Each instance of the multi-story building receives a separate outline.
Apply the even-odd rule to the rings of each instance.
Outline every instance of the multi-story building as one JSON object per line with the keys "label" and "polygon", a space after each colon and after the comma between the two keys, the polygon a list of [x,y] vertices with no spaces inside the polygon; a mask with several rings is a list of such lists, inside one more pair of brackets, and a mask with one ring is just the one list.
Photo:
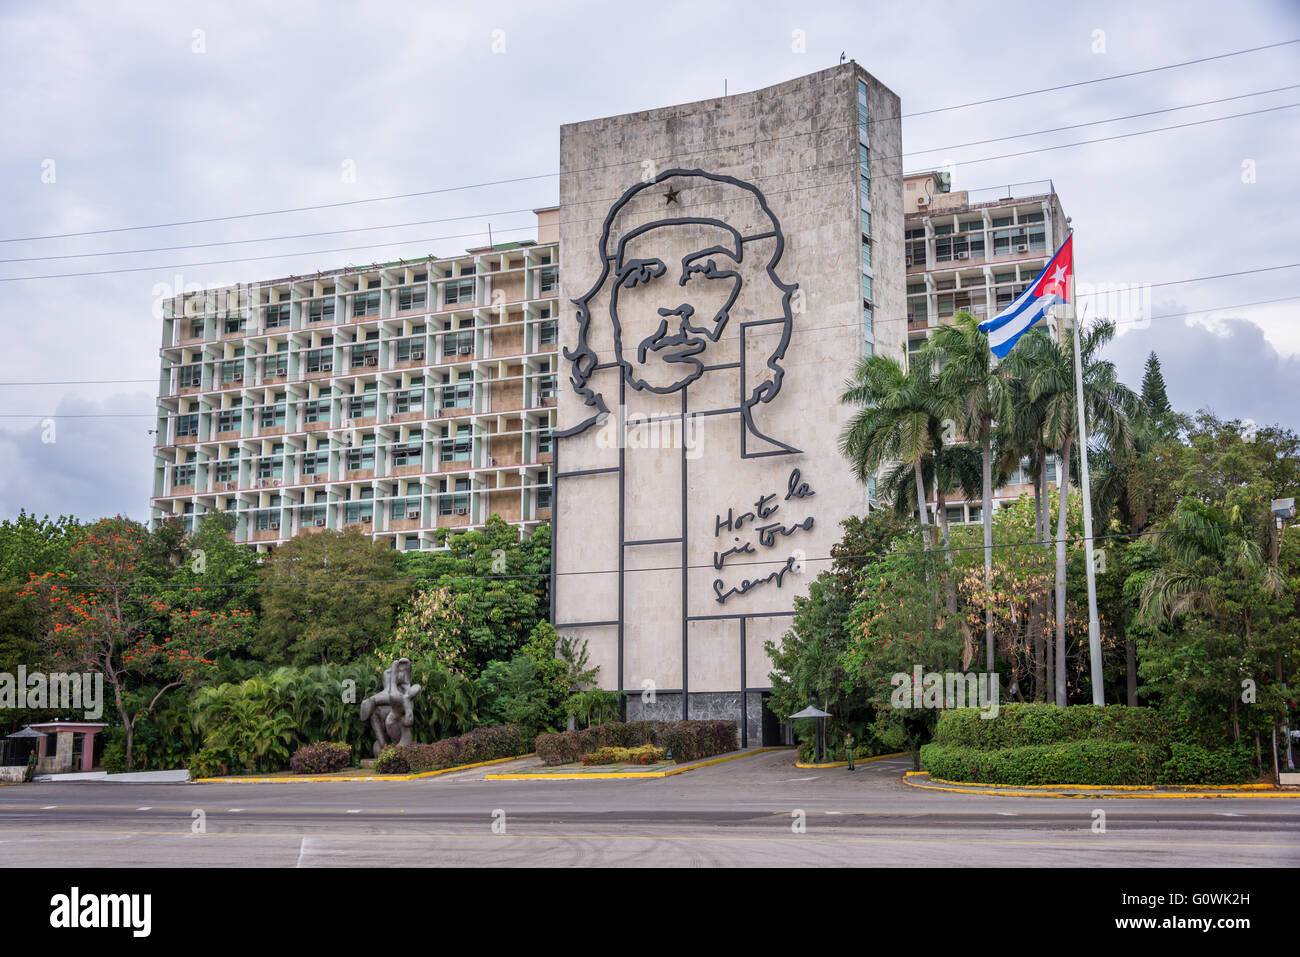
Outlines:
{"label": "multi-story building", "polygon": [[236,514],[236,540],[266,551],[302,532],[357,527],[403,551],[432,546],[437,528],[474,528],[495,513],[526,528],[551,520],[551,435],[555,414],[559,279],[558,208],[538,210],[538,239],[466,251],[462,256],[408,260],[179,294],[164,303],[153,506],[154,520],[179,515],[189,529],[200,516],[216,511]]}
{"label": "multi-story building", "polygon": [[[933,171],[904,177],[905,253],[907,312],[907,346],[909,354],[920,348],[935,329],[951,321],[956,312],[966,310],[982,321],[1000,312],[1033,281],[1069,233],[1069,223],[1051,181],[1025,183],[975,191],[952,191],[948,173]],[[1022,467],[1006,485],[995,490],[994,501],[1009,502],[1032,490],[1032,479]],[[950,523],[982,521],[980,502],[947,504]],[[1048,482],[1056,482],[1056,462],[1048,462]],[[1054,336],[1058,331],[1049,311],[1048,325]]]}

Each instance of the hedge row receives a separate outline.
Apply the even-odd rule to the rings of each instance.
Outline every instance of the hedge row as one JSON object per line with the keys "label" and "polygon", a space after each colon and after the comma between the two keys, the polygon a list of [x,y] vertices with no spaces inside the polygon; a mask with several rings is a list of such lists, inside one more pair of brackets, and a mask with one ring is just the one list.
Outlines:
{"label": "hedge row", "polygon": [[978,708],[943,710],[938,717],[934,743],[945,746],[990,750],[1052,744],[1075,741],[1129,742],[1168,751],[1170,730],[1159,714],[1151,709],[1120,706],[1076,705],[1064,708],[1046,704],[1008,704],[1001,707],[996,718],[983,718]]}
{"label": "hedge row", "polygon": [[390,745],[382,751],[376,763],[376,770],[387,774],[420,773],[521,755],[528,752],[527,742],[522,730],[513,724],[478,728],[463,735],[428,744]]}
{"label": "hedge row", "polygon": [[1072,741],[1046,745],[1034,745],[993,750],[983,750],[930,743],[921,748],[921,762],[934,777],[952,781],[1015,785],[1044,784],[1134,785],[1242,784],[1251,778],[1252,772],[1250,752],[1241,745],[1215,750],[1174,742],[1168,755],[1161,748],[1128,742]]}
{"label": "hedge row", "polygon": [[932,743],[923,746],[920,751],[921,762],[933,777],[950,781],[1016,785],[1062,784],[1111,785],[1140,785],[1156,783],[1161,768],[1160,755],[1145,745],[1121,741],[1067,741],[1052,744],[985,750]]}
{"label": "hedge row", "polygon": [[586,766],[594,766],[618,764],[622,763],[640,765],[649,765],[665,760],[665,751],[652,745],[644,745],[636,748],[603,747],[582,757],[582,763]]}
{"label": "hedge row", "polygon": [[633,748],[648,744],[671,751],[673,760],[679,764],[733,751],[738,745],[735,721],[690,720],[675,722],[617,722],[598,725],[585,729],[537,736],[534,750],[547,766],[580,762],[584,756],[605,748]]}
{"label": "hedge row", "polygon": [[352,762],[352,750],[350,745],[330,742],[321,742],[300,747],[291,757],[290,768],[294,774],[319,774],[335,772],[351,766]]}

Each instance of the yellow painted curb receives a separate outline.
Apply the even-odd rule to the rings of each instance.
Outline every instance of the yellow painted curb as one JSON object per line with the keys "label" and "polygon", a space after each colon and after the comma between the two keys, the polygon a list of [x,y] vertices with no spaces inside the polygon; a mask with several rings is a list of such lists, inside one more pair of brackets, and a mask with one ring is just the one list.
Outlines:
{"label": "yellow painted curb", "polygon": [[[928,775],[927,772],[905,772],[904,781],[909,787],[953,793],[972,794],[981,796],[1116,799],[1200,799],[1231,798],[1300,798],[1300,792],[1285,792],[1280,790],[1228,791],[1206,791],[1203,786],[1191,786],[1202,789],[1197,793],[1154,792],[1155,786],[1127,786],[1130,791],[1148,788],[1152,789],[1141,793],[1112,794],[1100,792],[1121,789],[1104,786],[1079,785],[1055,786],[1062,790],[1025,790],[1020,788],[1035,788],[1054,787],[1041,785],[1015,786],[1015,790],[994,786],[975,784],[961,786],[961,782],[948,782],[941,779],[929,779],[940,781],[940,785],[918,783],[912,780],[913,776]],[[1092,790],[1063,793],[1066,787]],[[1224,786],[1241,788],[1247,786]]]}
{"label": "yellow painted curb", "polygon": [[252,778],[222,777],[194,779],[193,783],[222,783],[255,784],[278,783],[321,783],[340,782],[347,783],[370,782],[395,782],[415,780],[491,765],[513,761],[535,756],[531,753],[529,754],[458,766],[413,774],[335,777],[303,776]]}
{"label": "yellow painted curb", "polygon": [[484,775],[486,780],[546,780],[633,779],[664,778],[687,772],[695,769],[723,763],[752,755],[786,749],[773,747],[748,750],[714,759],[689,764],[663,771],[643,772],[586,772],[564,773],[536,773],[522,772]]}
{"label": "yellow painted curb", "polygon": [[[802,769],[818,769],[844,767],[848,766],[848,761],[814,764],[803,763],[796,761],[795,767]],[[873,756],[868,758],[855,759],[855,764],[860,764],[883,759],[904,756],[908,752],[898,752],[896,753]]]}

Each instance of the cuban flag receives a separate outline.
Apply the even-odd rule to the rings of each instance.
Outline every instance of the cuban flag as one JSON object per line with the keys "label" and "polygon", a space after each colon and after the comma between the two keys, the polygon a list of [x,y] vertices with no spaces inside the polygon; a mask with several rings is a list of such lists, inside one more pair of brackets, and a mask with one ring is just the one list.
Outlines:
{"label": "cuban flag", "polygon": [[1045,315],[1046,309],[1059,302],[1068,302],[1073,271],[1072,232],[1037,277],[1014,301],[996,316],[979,324],[979,330],[988,334],[991,351],[1001,360],[1005,357],[1023,334]]}

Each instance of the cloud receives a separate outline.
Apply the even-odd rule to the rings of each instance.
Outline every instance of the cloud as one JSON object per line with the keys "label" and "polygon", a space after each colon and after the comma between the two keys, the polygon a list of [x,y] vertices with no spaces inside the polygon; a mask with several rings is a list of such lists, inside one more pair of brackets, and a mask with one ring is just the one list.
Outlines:
{"label": "cloud", "polygon": [[[1212,328],[1196,321],[1172,319],[1154,320],[1148,328],[1134,329],[1116,337],[1104,356],[1114,362],[1123,381],[1139,390],[1147,355],[1154,350],[1158,355],[1171,404],[1179,411],[1190,412],[1207,407],[1223,418],[1248,418],[1260,424],[1278,424],[1297,430],[1297,411],[1300,407],[1300,356],[1281,354],[1267,339],[1263,328],[1251,320],[1236,318],[1216,320]],[[1161,314],[1172,310],[1158,309]]]}
{"label": "cloud", "polygon": [[153,424],[151,417],[91,417],[119,410],[148,410],[155,400],[146,393],[111,396],[101,402],[72,398],[61,401],[50,419],[5,419],[0,426],[0,460],[6,464],[0,475],[0,517],[13,518],[22,510],[39,515],[73,515],[84,521],[121,513],[142,522],[148,518],[148,498],[152,483],[152,438],[146,432]]}

